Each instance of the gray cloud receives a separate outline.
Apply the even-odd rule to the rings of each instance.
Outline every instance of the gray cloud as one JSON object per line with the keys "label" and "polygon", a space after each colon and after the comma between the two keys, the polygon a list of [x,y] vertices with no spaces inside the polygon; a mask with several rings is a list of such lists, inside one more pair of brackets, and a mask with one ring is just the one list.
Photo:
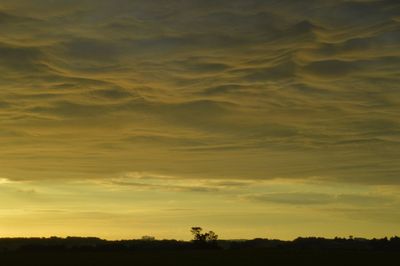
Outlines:
{"label": "gray cloud", "polygon": [[392,204],[395,200],[395,198],[390,196],[380,195],[354,194],[330,194],[326,193],[306,192],[277,192],[273,193],[269,193],[256,195],[247,196],[246,198],[252,200],[269,203],[274,203],[296,205],[315,205],[338,204],[344,204],[347,206],[375,206],[387,204]]}
{"label": "gray cloud", "polygon": [[332,196],[328,194],[318,193],[270,193],[268,194],[258,195],[248,197],[251,199],[264,202],[278,203],[287,204],[301,205],[318,204],[324,204],[328,203],[332,201]]}
{"label": "gray cloud", "polygon": [[167,3],[142,1],[34,1],[3,1],[0,5],[0,69],[2,73],[0,99],[0,144],[4,147],[0,159],[5,177],[18,179],[25,178],[84,177],[107,176],[129,171],[152,171],[174,175],[264,179],[279,177],[302,178],[318,176],[337,181],[373,184],[397,184],[399,180],[399,65],[400,26],[398,15],[400,8],[396,1],[223,1],[171,1]]}

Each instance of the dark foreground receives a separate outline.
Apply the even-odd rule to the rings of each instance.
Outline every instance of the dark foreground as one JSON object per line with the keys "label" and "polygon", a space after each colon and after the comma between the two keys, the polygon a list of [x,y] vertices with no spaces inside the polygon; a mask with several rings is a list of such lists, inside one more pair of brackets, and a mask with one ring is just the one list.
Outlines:
{"label": "dark foreground", "polygon": [[50,265],[54,266],[61,265],[79,265],[92,266],[111,265],[115,266],[130,265],[213,265],[303,265],[333,265],[337,266],[342,265],[399,265],[400,253],[392,251],[392,252],[373,251],[369,252],[363,251],[337,251],[285,250],[201,250],[161,251],[134,251],[130,252],[124,251],[70,251],[46,252],[42,251],[18,252],[8,252],[0,255],[0,264],[5,266],[12,265],[35,265],[40,266]]}
{"label": "dark foreground", "polygon": [[204,241],[150,240],[131,240],[109,241],[96,238],[81,238],[73,237],[61,238],[54,237],[50,238],[0,238],[0,266],[24,265],[29,266],[97,266],[108,265],[113,266],[136,265],[144,266],[148,265],[173,266],[219,265],[242,265],[246,266],[261,265],[279,266],[284,265],[303,266],[326,266],[359,265],[396,266],[400,265],[400,237],[367,240],[366,239],[340,238],[331,239],[317,238],[298,238],[292,241],[257,239],[242,241],[221,240],[208,242]]}

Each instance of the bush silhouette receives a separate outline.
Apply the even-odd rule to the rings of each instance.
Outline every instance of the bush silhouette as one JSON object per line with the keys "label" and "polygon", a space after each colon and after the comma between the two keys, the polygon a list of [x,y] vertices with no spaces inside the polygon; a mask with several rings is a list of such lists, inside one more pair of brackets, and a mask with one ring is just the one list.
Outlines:
{"label": "bush silhouette", "polygon": [[218,235],[211,231],[204,233],[202,233],[203,229],[200,227],[193,227],[191,228],[191,232],[193,235],[193,242],[197,247],[208,248],[213,248],[217,247],[217,245]]}

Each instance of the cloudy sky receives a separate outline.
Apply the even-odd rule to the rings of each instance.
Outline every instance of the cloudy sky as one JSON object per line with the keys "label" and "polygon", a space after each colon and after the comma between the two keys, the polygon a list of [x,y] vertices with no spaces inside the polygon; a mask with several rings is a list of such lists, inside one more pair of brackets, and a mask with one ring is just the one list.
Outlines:
{"label": "cloudy sky", "polygon": [[92,235],[111,239],[136,238],[147,235],[163,238],[190,239],[190,226],[200,226],[217,232],[221,238],[242,238],[263,237],[289,239],[299,236],[345,236],[378,237],[400,235],[400,104],[400,2],[396,0],[176,0],[169,1],[118,0],[0,0],[0,236]]}

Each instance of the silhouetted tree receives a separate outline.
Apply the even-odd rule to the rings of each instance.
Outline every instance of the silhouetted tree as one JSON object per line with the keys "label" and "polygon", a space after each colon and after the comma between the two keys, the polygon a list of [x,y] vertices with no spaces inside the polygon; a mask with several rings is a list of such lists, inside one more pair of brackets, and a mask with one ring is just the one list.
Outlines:
{"label": "silhouetted tree", "polygon": [[191,228],[191,232],[193,235],[193,241],[197,246],[202,247],[206,247],[210,248],[213,247],[217,247],[217,245],[218,235],[211,231],[204,233],[202,233],[203,229],[200,227],[193,227]]}
{"label": "silhouetted tree", "polygon": [[208,231],[210,232],[206,233],[206,241],[211,242],[217,241],[218,239],[218,235],[217,235],[212,231]]}

